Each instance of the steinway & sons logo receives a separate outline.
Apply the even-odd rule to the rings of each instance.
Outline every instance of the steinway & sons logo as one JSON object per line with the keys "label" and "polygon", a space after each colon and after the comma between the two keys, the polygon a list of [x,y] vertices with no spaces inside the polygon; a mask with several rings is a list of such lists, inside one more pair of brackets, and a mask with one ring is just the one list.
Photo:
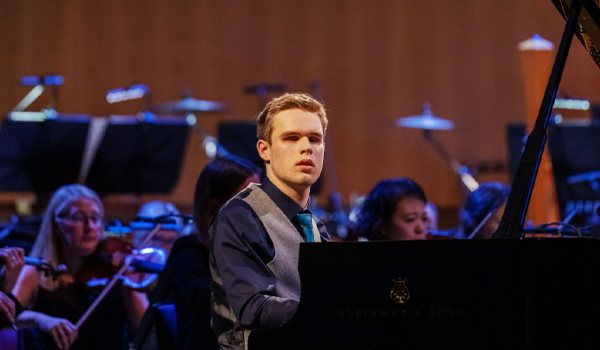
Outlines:
{"label": "steinway & sons logo", "polygon": [[360,319],[393,318],[415,319],[424,318],[461,318],[465,315],[463,307],[456,305],[440,305],[435,302],[429,305],[416,305],[408,306],[407,302],[411,297],[410,292],[407,286],[408,279],[399,277],[392,279],[393,285],[390,293],[390,297],[394,304],[405,304],[403,305],[387,309],[371,308],[362,308],[358,309],[352,308],[339,310],[338,317],[342,319]]}
{"label": "steinway & sons logo", "polygon": [[406,285],[407,279],[403,279],[400,277],[392,279],[394,283],[390,296],[393,302],[398,303],[405,303],[410,297],[410,293]]}

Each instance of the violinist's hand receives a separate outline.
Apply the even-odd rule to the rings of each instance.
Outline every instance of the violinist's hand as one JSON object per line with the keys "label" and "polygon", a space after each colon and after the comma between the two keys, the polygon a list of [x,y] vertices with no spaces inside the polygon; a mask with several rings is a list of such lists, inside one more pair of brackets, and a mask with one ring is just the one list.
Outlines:
{"label": "violinist's hand", "polygon": [[24,258],[24,250],[21,248],[14,247],[12,248],[0,248],[0,257],[3,273],[0,279],[0,290],[6,293],[10,293],[16,282],[21,270],[25,263]]}
{"label": "violinist's hand", "polygon": [[15,317],[16,309],[14,301],[10,298],[4,293],[0,291],[0,321],[8,321],[14,324],[15,322]]}
{"label": "violinist's hand", "polygon": [[52,336],[59,349],[64,350],[69,349],[78,336],[78,332],[75,326],[66,319],[53,317],[44,314],[40,314],[37,319],[37,323],[38,327]]}

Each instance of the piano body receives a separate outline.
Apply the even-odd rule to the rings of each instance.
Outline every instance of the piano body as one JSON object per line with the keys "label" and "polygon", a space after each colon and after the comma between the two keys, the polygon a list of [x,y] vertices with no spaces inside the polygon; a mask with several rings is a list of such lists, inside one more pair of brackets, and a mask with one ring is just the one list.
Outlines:
{"label": "piano body", "polygon": [[534,129],[528,137],[501,223],[492,240],[477,241],[447,240],[390,242],[301,243],[299,267],[302,286],[301,300],[297,312],[289,323],[278,328],[251,331],[248,343],[250,350],[275,349],[600,349],[600,240],[583,238],[545,239],[522,239],[524,219],[546,140],[546,129],[573,36],[577,36],[600,67],[600,55],[594,43],[600,43],[600,8],[596,0],[553,0],[554,5],[567,21],[563,35]]}
{"label": "piano body", "polygon": [[600,241],[593,239],[527,239],[523,240],[454,240],[302,244],[299,267],[302,286],[301,302],[293,320],[277,329],[255,330],[250,334],[249,349],[535,349],[599,348],[600,335]]}

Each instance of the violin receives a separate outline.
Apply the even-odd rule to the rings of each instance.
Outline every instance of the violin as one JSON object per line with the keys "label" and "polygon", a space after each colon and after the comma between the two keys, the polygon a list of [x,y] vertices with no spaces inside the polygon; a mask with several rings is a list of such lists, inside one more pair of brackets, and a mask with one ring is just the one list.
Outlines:
{"label": "violin", "polygon": [[161,248],[150,247],[139,250],[135,249],[132,243],[116,237],[108,237],[101,241],[95,254],[87,258],[76,279],[80,281],[85,281],[89,287],[105,286],[113,275],[117,273],[124,263],[128,262],[135,273],[143,273],[143,275],[138,274],[132,277],[125,275],[121,277],[124,285],[137,290],[142,290],[152,284],[164,267],[167,257],[166,252]]}
{"label": "violin", "polygon": [[[46,276],[50,276],[54,279],[66,273],[68,268],[63,264],[59,264],[56,268],[51,265],[48,261],[36,258],[28,257],[24,257],[25,264],[33,266],[39,271],[44,272]],[[4,275],[6,267],[4,262],[0,260],[0,276]]]}
{"label": "violin", "polygon": [[[137,283],[133,281],[128,282],[123,278],[125,273],[133,264],[137,257],[142,253],[149,242],[162,228],[162,224],[158,224],[148,234],[140,246],[142,248],[136,251],[129,243],[110,240],[107,238],[105,242],[105,247],[109,246],[115,249],[118,248],[122,250],[126,250],[127,251],[130,246],[132,255],[128,255],[126,259],[122,259],[122,264],[118,264],[118,271],[114,274],[112,276],[98,296],[78,321],[75,326],[79,330],[98,306],[116,285],[119,280],[123,280],[123,284],[127,286],[130,282],[133,286]],[[106,254],[111,254],[111,262],[115,253],[124,253],[121,251],[114,251],[111,253],[107,250]],[[166,252],[164,255],[166,260]],[[115,267],[113,263],[113,269]]]}
{"label": "violin", "polygon": [[25,264],[33,266],[37,269],[36,270],[44,272],[46,276],[50,276],[54,279],[66,273],[68,268],[63,264],[59,264],[55,269],[48,261],[36,258],[28,257],[24,257]]}

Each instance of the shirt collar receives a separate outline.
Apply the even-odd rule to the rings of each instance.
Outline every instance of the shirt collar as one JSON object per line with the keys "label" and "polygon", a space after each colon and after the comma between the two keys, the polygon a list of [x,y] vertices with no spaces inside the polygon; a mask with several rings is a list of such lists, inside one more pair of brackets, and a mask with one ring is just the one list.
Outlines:
{"label": "shirt collar", "polygon": [[266,176],[261,185],[261,188],[282,211],[287,218],[291,220],[295,215],[305,209],[299,205],[292,199],[284,193],[275,185]]}

